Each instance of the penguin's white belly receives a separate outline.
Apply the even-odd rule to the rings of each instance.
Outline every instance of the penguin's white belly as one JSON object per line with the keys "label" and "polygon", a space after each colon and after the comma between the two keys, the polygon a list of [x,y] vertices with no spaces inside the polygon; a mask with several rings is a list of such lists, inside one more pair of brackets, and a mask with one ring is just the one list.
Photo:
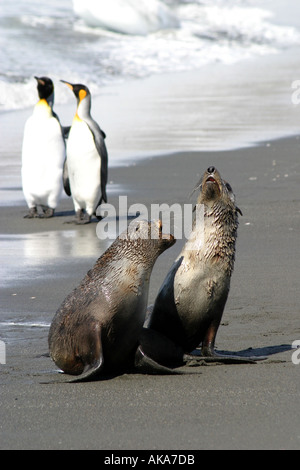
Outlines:
{"label": "penguin's white belly", "polygon": [[86,209],[89,215],[93,214],[100,200],[101,192],[100,178],[101,164],[101,160],[96,148],[93,135],[88,126],[83,120],[74,120],[68,140],[67,147],[67,156],[68,168],[71,191],[76,211],[79,209]]}
{"label": "penguin's white belly", "polygon": [[24,196],[30,208],[40,204],[54,208],[57,206],[62,190],[62,174],[65,157],[65,146],[61,131],[60,125],[56,118],[52,117],[43,118],[39,115],[32,115],[25,124],[22,153],[22,181]]}

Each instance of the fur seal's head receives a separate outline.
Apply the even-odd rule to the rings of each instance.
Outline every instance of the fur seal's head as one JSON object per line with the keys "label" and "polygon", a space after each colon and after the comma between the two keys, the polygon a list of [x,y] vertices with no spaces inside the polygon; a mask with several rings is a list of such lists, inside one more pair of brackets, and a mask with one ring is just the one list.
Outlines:
{"label": "fur seal's head", "polygon": [[210,166],[206,171],[199,182],[195,189],[200,189],[200,193],[196,204],[204,204],[205,206],[212,207],[217,203],[232,209],[238,212],[242,215],[242,213],[235,203],[235,196],[231,187],[229,183],[223,180],[218,170],[214,166]]}
{"label": "fur seal's head", "polygon": [[151,258],[152,256],[156,257],[174,244],[176,240],[172,234],[163,234],[162,229],[162,224],[161,220],[150,221],[140,220],[131,222],[129,226],[118,238],[124,240],[128,249],[134,249],[135,253],[142,252],[143,256]]}
{"label": "fur seal's head", "polygon": [[167,248],[175,243],[175,238],[170,234],[163,234],[162,229],[162,221],[158,220],[152,221],[140,220],[131,222],[127,230],[121,234],[122,238],[132,241],[143,240],[152,244],[160,246]]}

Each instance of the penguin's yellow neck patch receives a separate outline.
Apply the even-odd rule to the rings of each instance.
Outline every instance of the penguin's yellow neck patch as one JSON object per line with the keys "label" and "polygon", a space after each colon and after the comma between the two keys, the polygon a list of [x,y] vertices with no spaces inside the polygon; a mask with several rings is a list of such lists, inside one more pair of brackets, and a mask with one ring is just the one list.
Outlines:
{"label": "penguin's yellow neck patch", "polygon": [[36,106],[41,107],[43,107],[50,108],[50,107],[46,99],[40,99]]}
{"label": "penguin's yellow neck patch", "polygon": [[85,90],[81,89],[79,92],[79,99],[80,103],[87,95],[87,92]]}
{"label": "penguin's yellow neck patch", "polygon": [[73,122],[78,122],[82,121],[77,112],[76,113],[74,117]]}
{"label": "penguin's yellow neck patch", "polygon": [[52,110],[46,99],[40,99],[34,108],[34,114],[37,115],[41,117],[51,117],[52,115]]}

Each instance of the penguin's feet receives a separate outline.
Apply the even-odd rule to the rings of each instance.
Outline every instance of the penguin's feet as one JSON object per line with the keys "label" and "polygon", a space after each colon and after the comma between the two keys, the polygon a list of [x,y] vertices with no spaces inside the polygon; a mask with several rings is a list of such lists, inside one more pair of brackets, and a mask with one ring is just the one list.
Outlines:
{"label": "penguin's feet", "polygon": [[82,209],[81,209],[76,212],[76,224],[77,224],[81,225],[90,223],[91,219],[91,216],[86,212]]}
{"label": "penguin's feet", "polygon": [[39,216],[36,205],[35,207],[30,208],[28,213],[23,217],[25,218],[38,218]]}
{"label": "penguin's feet", "polygon": [[43,212],[44,213],[40,214],[40,218],[50,218],[54,216],[54,212],[55,210],[47,206],[42,205],[41,207],[42,207]]}

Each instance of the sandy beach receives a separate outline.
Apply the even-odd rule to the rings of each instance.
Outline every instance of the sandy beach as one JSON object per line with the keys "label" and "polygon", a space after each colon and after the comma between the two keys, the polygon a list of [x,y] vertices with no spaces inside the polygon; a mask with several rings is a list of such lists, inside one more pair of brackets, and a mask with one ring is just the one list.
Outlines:
{"label": "sandy beach", "polygon": [[[74,13],[72,1],[44,2],[16,1],[3,3],[0,14],[1,29],[0,130],[0,450],[102,450],[99,464],[116,451],[129,455],[144,450],[179,454],[184,451],[200,458],[202,450],[300,450],[300,350],[291,349],[294,342],[300,345],[299,256],[300,203],[299,192],[300,168],[300,83],[299,50],[300,39],[299,8],[292,0],[237,2],[233,0],[205,1],[162,1],[175,7],[181,27],[139,37],[90,28]],[[70,126],[77,106],[74,95],[60,80],[87,84],[92,91],[92,115],[105,132],[109,156],[108,201],[120,216],[120,196],[127,197],[127,207],[137,203],[145,205],[151,217],[151,204],[194,204],[198,194],[190,195],[205,170],[213,164],[231,185],[243,215],[239,219],[236,259],[229,296],[216,341],[216,350],[266,358],[254,364],[184,367],[182,375],[146,375],[130,373],[86,383],[68,383],[48,355],[48,333],[51,322],[62,301],[79,283],[113,239],[98,239],[96,219],[86,226],[72,225],[73,205],[71,198],[63,197],[53,219],[24,219],[27,209],[21,186],[21,153],[24,125],[37,99],[35,76],[50,76],[55,84],[55,110],[64,126]],[[166,274],[186,241],[180,236],[176,243],[159,257],[152,272],[148,303],[153,303]]]}
{"label": "sandy beach", "polygon": [[[64,224],[72,218],[72,204],[70,199],[63,199],[55,218],[48,220],[24,220],[25,204],[0,207],[2,259],[1,314],[1,338],[6,344],[6,365],[0,365],[1,411],[1,449],[96,449],[109,450],[296,449],[300,448],[299,417],[299,381],[300,367],[292,363],[292,341],[300,339],[299,310],[299,167],[300,142],[297,136],[234,151],[186,152],[146,159],[110,170],[109,202],[118,207],[118,195],[128,195],[128,204],[139,202],[150,207],[151,203],[188,203],[190,193],[203,171],[210,165],[215,165],[232,186],[243,214],[240,221],[236,261],[229,298],[217,339],[217,349],[245,353],[250,348],[253,355],[266,355],[268,360],[252,365],[219,365],[195,368],[182,376],[154,376],[127,374],[108,380],[80,384],[50,383],[53,379],[63,382],[64,378],[47,355],[47,339],[49,324],[61,302],[106,248],[106,243],[96,237],[96,222],[86,226]],[[149,302],[153,302],[163,278],[182,247],[183,240],[179,241],[159,258],[152,273]]]}

